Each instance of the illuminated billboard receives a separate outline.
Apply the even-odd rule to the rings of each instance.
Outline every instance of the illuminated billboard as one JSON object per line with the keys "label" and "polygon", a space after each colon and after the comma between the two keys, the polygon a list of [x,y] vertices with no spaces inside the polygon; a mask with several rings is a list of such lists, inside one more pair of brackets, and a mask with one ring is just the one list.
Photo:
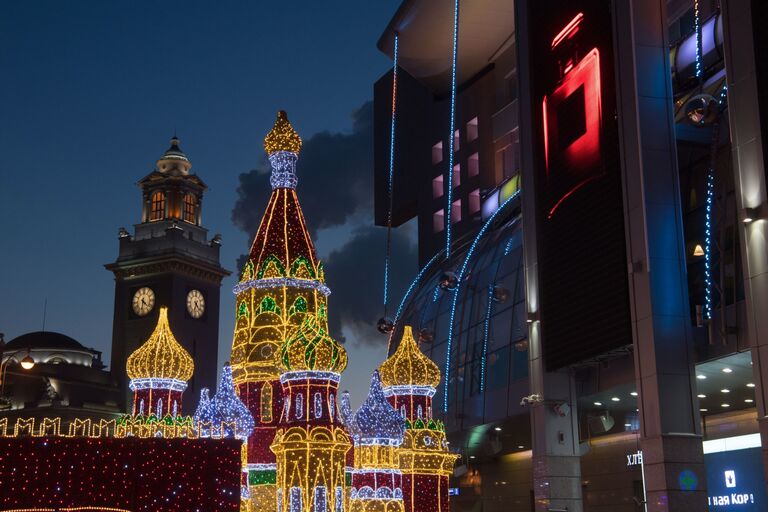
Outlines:
{"label": "illuminated billboard", "polygon": [[618,114],[614,78],[613,24],[610,0],[537,0],[528,2],[528,26],[517,34],[527,34],[529,53],[527,57],[530,88],[534,153],[534,193],[536,198],[540,310],[542,341],[547,369],[556,370],[632,344],[621,170],[617,118]]}

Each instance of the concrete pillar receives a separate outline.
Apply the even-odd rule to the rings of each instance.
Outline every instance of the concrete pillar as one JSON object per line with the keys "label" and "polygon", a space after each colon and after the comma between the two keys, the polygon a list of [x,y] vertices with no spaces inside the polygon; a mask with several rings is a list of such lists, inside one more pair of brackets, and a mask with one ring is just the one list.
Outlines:
{"label": "concrete pillar", "polygon": [[673,121],[674,112],[666,24],[666,2],[662,0],[614,0],[614,25],[616,83],[624,194],[624,202],[634,354],[640,418],[640,437],[643,454],[648,512],[681,512],[706,510],[706,484],[694,365],[675,137]]}
{"label": "concrete pillar", "polygon": [[[727,0],[722,3],[724,26],[724,46],[728,92],[728,110],[736,188],[736,198],[741,220],[747,215],[747,209],[752,209],[748,215],[758,220],[748,223],[741,223],[740,240],[744,276],[747,322],[746,336],[751,347],[755,388],[755,396],[763,450],[764,474],[768,477],[768,418],[765,413],[768,403],[768,291],[768,214],[766,207],[768,196],[766,192],[765,127],[768,105],[758,103],[759,94],[768,84],[763,73],[762,79],[756,68],[756,56],[768,49],[765,39],[757,43],[755,32],[767,28],[754,26],[754,20],[765,19],[768,7],[749,0]],[[761,44],[763,48],[756,48],[756,44]]]}

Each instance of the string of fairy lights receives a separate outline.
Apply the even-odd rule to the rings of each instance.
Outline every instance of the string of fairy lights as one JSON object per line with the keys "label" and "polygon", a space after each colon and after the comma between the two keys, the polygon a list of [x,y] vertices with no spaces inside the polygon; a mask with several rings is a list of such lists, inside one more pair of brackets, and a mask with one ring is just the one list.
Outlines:
{"label": "string of fairy lights", "polygon": [[448,141],[448,163],[444,180],[447,184],[445,213],[444,217],[445,241],[445,251],[446,259],[450,261],[452,246],[452,227],[453,217],[452,213],[453,205],[453,176],[456,122],[455,118],[456,102],[457,78],[457,65],[459,33],[459,0],[455,0],[454,6],[453,33],[453,45],[451,69],[451,79],[450,110],[449,123],[450,127]]}

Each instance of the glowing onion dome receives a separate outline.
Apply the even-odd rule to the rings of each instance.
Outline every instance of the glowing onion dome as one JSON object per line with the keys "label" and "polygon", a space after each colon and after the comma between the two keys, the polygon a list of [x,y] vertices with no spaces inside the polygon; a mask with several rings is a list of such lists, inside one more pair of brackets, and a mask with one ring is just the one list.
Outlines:
{"label": "glowing onion dome", "polygon": [[436,388],[441,379],[441,373],[437,365],[421,352],[413,336],[411,326],[405,326],[403,337],[395,353],[382,363],[379,369],[384,388],[407,386],[412,387],[427,387]]}
{"label": "glowing onion dome", "polygon": [[375,443],[380,444],[399,445],[402,441],[405,430],[405,423],[403,417],[390,405],[384,395],[378,370],[373,372],[368,397],[355,414],[354,419],[355,424],[354,433],[355,441],[365,444]]}
{"label": "glowing onion dome", "polygon": [[194,362],[189,353],[178,343],[170,329],[167,316],[167,307],[161,307],[159,311],[158,323],[148,340],[130,355],[127,360],[126,369],[128,376],[131,380],[154,379],[165,379],[185,383],[192,377],[194,370]]}
{"label": "glowing onion dome", "polygon": [[201,399],[193,419],[201,423],[202,435],[232,437],[247,439],[254,429],[255,421],[249,410],[236,394],[232,377],[232,367],[227,363],[223,368],[216,392],[213,398],[209,398],[209,391],[206,387],[201,390]]}
{"label": "glowing onion dome", "polygon": [[302,140],[289,121],[285,111],[279,110],[276,120],[272,129],[266,136],[264,140],[264,150],[270,155],[274,153],[284,151],[298,154],[302,146]]}
{"label": "glowing onion dome", "polygon": [[279,356],[281,365],[286,372],[309,371],[340,373],[347,367],[347,354],[344,348],[328,334],[327,318],[307,313],[301,325],[282,345]]}

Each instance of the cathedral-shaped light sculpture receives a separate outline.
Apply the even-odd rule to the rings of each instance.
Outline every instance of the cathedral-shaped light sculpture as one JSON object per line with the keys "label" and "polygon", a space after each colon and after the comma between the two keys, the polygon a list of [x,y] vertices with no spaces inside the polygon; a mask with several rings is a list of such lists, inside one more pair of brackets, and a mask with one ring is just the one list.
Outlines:
{"label": "cathedral-shaped light sculpture", "polygon": [[213,397],[209,399],[209,391],[206,387],[201,390],[201,398],[194,416],[195,422],[200,426],[202,437],[233,437],[246,441],[251,434],[255,425],[252,415],[236,394],[232,378],[232,368],[228,364],[223,367],[216,393]]}
{"label": "cathedral-shaped light sculpture", "polygon": [[166,307],[160,307],[157,325],[147,341],[129,356],[126,363],[126,369],[129,379],[129,386],[133,393],[132,415],[137,416],[155,416],[159,418],[180,415],[182,411],[182,395],[194,371],[194,363],[192,357],[178,342],[170,329]]}
{"label": "cathedral-shaped light sculpture", "polygon": [[403,336],[397,349],[379,368],[384,394],[390,403],[405,420],[406,429],[402,445],[396,449],[402,476],[402,493],[406,512],[450,512],[448,481],[458,456],[449,451],[444,425],[432,417],[432,398],[441,379],[439,367],[423,354],[416,343],[410,326],[405,326]]}
{"label": "cathedral-shaped light sculpture", "polygon": [[348,423],[354,440],[354,468],[352,472],[350,499],[350,512],[404,512],[402,486],[402,475],[399,465],[398,448],[402,443],[405,430],[405,421],[386,399],[383,392],[378,370],[372,376],[368,397]]}
{"label": "cathedral-shaped light sculpture", "polygon": [[281,416],[284,411],[283,392],[280,376],[284,369],[279,359],[279,353],[284,341],[292,337],[308,316],[322,324],[327,323],[327,297],[331,292],[325,284],[323,267],[316,254],[296,192],[298,181],[296,169],[302,142],[284,111],[280,111],[272,129],[264,139],[264,147],[271,165],[270,181],[272,193],[254,239],[239,282],[234,289],[236,296],[236,319],[231,358],[234,382],[240,398],[251,412],[256,422],[254,430],[248,441],[247,469],[251,505],[261,511],[269,512],[277,510],[277,470],[275,453],[270,449],[281,422]]}

